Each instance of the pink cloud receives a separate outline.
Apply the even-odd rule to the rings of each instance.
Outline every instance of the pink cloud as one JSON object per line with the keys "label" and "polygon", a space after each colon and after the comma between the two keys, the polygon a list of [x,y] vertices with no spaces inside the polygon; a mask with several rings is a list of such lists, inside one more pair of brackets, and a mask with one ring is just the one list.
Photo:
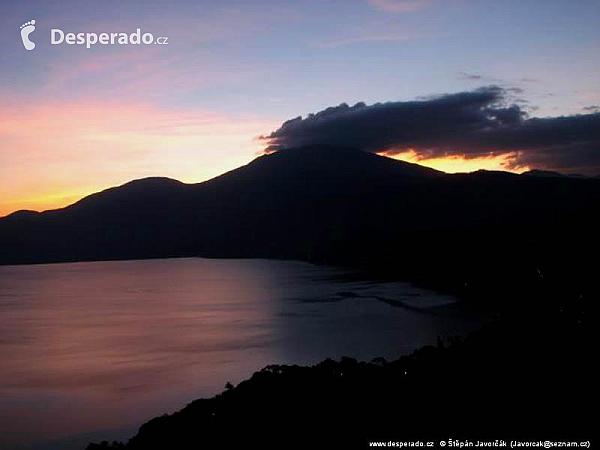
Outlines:
{"label": "pink cloud", "polygon": [[[115,93],[135,95],[135,83],[141,79],[146,80],[150,78],[158,80],[177,76],[177,68],[173,66],[180,60],[179,56],[161,53],[153,47],[138,47],[134,49],[125,48],[114,51],[106,51],[96,54],[83,53],[73,63],[58,58],[50,67],[50,75],[48,81],[41,87],[39,95],[52,97],[64,91],[76,96],[89,96],[97,93],[101,95],[107,91]],[[75,90],[74,83],[80,83]]]}

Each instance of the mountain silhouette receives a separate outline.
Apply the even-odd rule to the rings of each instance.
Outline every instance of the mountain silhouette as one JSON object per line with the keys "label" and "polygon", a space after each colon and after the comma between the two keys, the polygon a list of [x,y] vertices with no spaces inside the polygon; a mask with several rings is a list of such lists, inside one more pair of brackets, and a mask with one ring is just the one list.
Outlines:
{"label": "mountain silhouette", "polygon": [[191,256],[218,257],[253,257],[299,259],[322,263],[350,264],[376,267],[379,272],[401,273],[410,278],[445,280],[456,287],[468,281],[509,277],[517,284],[522,277],[539,276],[539,272],[580,279],[588,272],[582,254],[597,250],[598,205],[600,201],[600,182],[596,179],[536,176],[484,171],[454,175],[362,151],[331,147],[309,147],[284,150],[257,158],[249,164],[200,184],[186,184],[167,178],[146,178],[93,194],[66,208],[38,213],[21,211],[0,219],[0,264],[11,264]]}

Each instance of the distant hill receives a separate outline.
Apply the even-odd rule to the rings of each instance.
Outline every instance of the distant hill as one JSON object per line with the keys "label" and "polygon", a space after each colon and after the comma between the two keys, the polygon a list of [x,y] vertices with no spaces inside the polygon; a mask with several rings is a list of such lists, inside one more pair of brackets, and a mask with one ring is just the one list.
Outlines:
{"label": "distant hill", "polygon": [[0,264],[11,264],[188,256],[289,258],[320,262],[377,267],[378,272],[423,279],[444,278],[461,287],[469,279],[496,278],[501,273],[517,282],[520,277],[549,272],[583,276],[586,268],[578,268],[585,253],[598,251],[598,206],[600,202],[600,180],[549,176],[524,176],[503,172],[479,172],[451,175],[421,166],[355,150],[326,147],[314,147],[285,150],[260,157],[245,166],[200,184],[185,184],[166,178],[147,178],[94,194],[68,207],[43,213],[21,212],[0,219]]}
{"label": "distant hill", "polygon": [[580,178],[591,178],[581,174],[566,174],[554,171],[550,171],[535,169],[525,172],[521,174],[527,176],[550,177],[559,177]]}

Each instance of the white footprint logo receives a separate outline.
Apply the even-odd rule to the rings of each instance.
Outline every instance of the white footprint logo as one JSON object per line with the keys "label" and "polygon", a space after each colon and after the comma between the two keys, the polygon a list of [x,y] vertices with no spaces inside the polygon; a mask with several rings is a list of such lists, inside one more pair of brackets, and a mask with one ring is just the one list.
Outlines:
{"label": "white footprint logo", "polygon": [[35,43],[29,40],[29,36],[35,29],[35,20],[31,20],[31,21],[21,25],[21,35],[24,46],[26,50],[33,50],[35,47]]}

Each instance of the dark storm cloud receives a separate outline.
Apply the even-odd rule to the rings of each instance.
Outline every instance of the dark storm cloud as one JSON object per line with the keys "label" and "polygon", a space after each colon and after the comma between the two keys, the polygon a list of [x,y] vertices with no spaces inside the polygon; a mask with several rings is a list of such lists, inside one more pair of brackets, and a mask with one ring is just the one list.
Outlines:
{"label": "dark storm cloud", "polygon": [[413,150],[423,159],[448,156],[460,156],[471,158],[483,156],[506,155],[510,157],[509,163],[512,167],[527,166],[546,169],[600,174],[600,113],[547,118],[529,118],[517,103],[507,101],[512,92],[494,85],[472,91],[438,96],[416,101],[379,103],[371,105],[360,103],[350,106],[344,103],[305,117],[299,117],[285,122],[280,128],[263,138],[269,145],[271,151],[281,148],[325,144],[334,146],[359,148],[366,151],[393,154]]}

